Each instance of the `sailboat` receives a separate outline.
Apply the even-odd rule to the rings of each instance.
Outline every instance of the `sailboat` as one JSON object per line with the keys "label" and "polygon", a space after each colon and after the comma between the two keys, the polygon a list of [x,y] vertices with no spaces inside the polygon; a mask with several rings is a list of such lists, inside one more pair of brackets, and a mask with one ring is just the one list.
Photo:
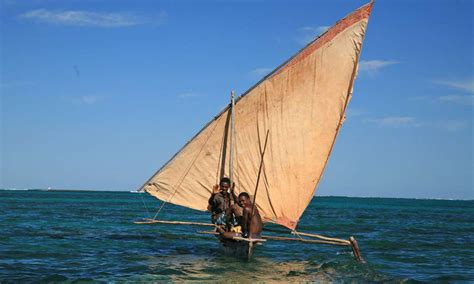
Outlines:
{"label": "sailboat", "polygon": [[[215,224],[157,219],[165,204],[170,203],[201,211],[206,211],[212,188],[224,175],[230,178],[235,185],[235,193],[247,192],[251,195],[264,223],[274,223],[290,230],[292,237],[263,235],[258,239],[236,237],[232,240],[221,240],[226,250],[242,252],[249,259],[255,246],[268,240],[287,241],[336,245],[351,247],[357,261],[363,262],[356,239],[352,237],[346,240],[296,231],[300,218],[312,200],[337,138],[345,119],[345,113],[352,96],[353,86],[357,73],[360,54],[373,2],[370,2],[349,14],[303,48],[236,99],[232,96],[231,103],[211,120],[166,163],[139,189],[163,201],[154,218],[135,222],[139,224],[168,224],[215,227]],[[202,233],[219,234],[213,231]]]}

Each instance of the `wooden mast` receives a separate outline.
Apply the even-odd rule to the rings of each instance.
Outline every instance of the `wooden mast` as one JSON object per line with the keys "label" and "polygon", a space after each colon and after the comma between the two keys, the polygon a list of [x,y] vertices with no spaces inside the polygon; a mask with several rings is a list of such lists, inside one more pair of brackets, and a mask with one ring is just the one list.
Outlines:
{"label": "wooden mast", "polygon": [[[231,127],[230,144],[230,148],[229,169],[229,173],[230,185],[228,185],[232,188],[234,182],[233,167],[234,158],[235,136],[235,104],[234,91],[231,91]],[[236,202],[236,200],[233,201]]]}

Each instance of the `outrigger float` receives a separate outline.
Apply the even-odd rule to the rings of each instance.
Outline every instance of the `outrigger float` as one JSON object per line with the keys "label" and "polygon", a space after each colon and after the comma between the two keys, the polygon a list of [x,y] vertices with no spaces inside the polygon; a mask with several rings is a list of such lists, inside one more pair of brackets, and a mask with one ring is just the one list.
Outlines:
{"label": "outrigger float", "polygon": [[208,223],[162,220],[156,219],[165,204],[170,203],[206,212],[211,189],[222,177],[227,176],[236,184],[235,193],[249,192],[264,222],[277,224],[290,230],[292,237],[263,235],[258,239],[235,237],[231,240],[220,238],[216,231],[200,231],[199,233],[218,236],[225,250],[232,254],[250,258],[255,247],[269,241],[285,241],[342,246],[350,247],[357,262],[364,262],[356,240],[351,236],[347,240],[296,231],[296,227],[301,216],[311,201],[314,195],[333,148],[337,136],[344,122],[346,109],[352,96],[353,85],[357,74],[358,64],[369,16],[373,5],[373,1],[356,10],[330,28],[236,99],[231,93],[231,103],[208,123],[165,164],[139,189],[163,201],[154,218],[134,222],[138,224],[163,224],[216,227]]}

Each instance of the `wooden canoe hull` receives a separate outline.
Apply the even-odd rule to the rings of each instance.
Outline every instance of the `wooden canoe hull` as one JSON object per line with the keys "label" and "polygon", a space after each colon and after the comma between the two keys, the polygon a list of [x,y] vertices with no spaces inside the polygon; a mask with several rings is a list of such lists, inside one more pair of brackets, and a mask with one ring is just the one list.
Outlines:
{"label": "wooden canoe hull", "polygon": [[219,237],[219,240],[223,248],[225,254],[229,256],[233,256],[239,258],[247,260],[250,260],[253,254],[253,251],[256,245],[261,245],[261,242],[257,241],[244,241],[232,240],[226,239]]}

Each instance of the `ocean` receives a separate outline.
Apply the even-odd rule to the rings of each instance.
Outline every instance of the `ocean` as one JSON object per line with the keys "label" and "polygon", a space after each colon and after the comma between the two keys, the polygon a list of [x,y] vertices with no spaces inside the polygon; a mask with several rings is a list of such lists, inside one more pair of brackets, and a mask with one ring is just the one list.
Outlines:
{"label": "ocean", "polygon": [[[47,282],[158,282],[164,281],[235,282],[333,282],[417,282],[450,281],[469,282],[474,281],[474,201],[331,197],[315,197],[301,219],[297,230],[347,239],[351,234],[357,239],[366,264],[360,264],[355,261],[349,248],[291,242],[268,241],[262,246],[257,247],[251,260],[247,261],[224,255],[215,237],[196,233],[208,228],[170,225],[136,225],[133,221],[153,216],[161,202],[148,195],[128,192],[80,191],[20,191],[0,190],[0,283]],[[159,215],[159,219],[209,222],[209,214],[167,204]],[[268,228],[278,228],[273,225],[264,225]]]}

